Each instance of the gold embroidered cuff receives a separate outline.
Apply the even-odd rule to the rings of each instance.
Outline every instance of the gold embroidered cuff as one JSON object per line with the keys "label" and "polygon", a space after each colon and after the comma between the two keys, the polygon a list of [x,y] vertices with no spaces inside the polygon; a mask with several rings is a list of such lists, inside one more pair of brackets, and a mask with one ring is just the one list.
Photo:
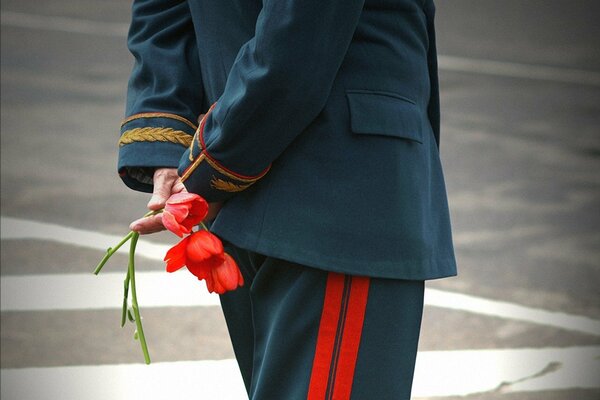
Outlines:
{"label": "gold embroidered cuff", "polygon": [[178,144],[187,147],[192,143],[192,136],[189,134],[179,130],[175,130],[171,128],[153,127],[142,127],[140,128],[135,128],[125,131],[121,136],[118,143],[121,146],[135,142],[168,142]]}
{"label": "gold embroidered cuff", "polygon": [[225,201],[236,193],[246,190],[264,176],[268,171],[268,169],[256,176],[251,177],[240,175],[224,168],[204,151],[195,158],[193,162],[186,165],[180,165],[179,173],[181,174],[181,180],[189,191],[200,194],[209,201]]}
{"label": "gold embroidered cuff", "polygon": [[225,167],[209,154],[203,137],[206,121],[216,105],[215,102],[205,114],[199,126],[194,135],[188,151],[189,153],[186,162],[180,165],[179,172],[181,176],[181,180],[190,192],[198,193],[210,201],[223,201],[232,196],[233,193],[240,192],[247,189],[266,174],[269,170],[270,166],[258,175],[252,176],[248,176],[237,173]]}

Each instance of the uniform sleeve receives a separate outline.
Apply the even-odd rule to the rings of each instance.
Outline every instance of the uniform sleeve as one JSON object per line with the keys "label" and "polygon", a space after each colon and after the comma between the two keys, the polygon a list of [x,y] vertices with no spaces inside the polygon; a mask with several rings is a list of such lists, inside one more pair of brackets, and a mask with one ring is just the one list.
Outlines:
{"label": "uniform sleeve", "polygon": [[203,92],[197,46],[190,11],[186,1],[176,0],[135,0],[132,9],[132,20],[128,36],[128,47],[135,59],[128,86],[125,118],[122,123],[119,144],[118,172],[125,184],[133,189],[148,192],[152,191],[152,174],[156,167],[177,167],[182,155],[189,146],[197,127],[196,121],[202,110]]}
{"label": "uniform sleeve", "polygon": [[210,201],[223,201],[246,189],[265,175],[273,162],[310,123],[324,107],[334,81],[351,41],[361,13],[364,0],[265,0],[257,21],[254,37],[242,46],[230,71],[224,92],[204,118],[189,149],[182,157],[179,172],[187,189],[203,196]]}

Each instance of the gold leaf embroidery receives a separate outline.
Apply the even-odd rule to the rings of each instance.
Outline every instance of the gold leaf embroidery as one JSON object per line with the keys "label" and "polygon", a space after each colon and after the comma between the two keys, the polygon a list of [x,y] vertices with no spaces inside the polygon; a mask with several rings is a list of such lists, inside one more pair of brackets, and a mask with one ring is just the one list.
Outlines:
{"label": "gold leaf embroidery", "polygon": [[147,127],[135,128],[124,132],[119,141],[119,146],[121,146],[135,142],[154,142],[158,141],[163,142],[169,142],[182,145],[188,147],[192,141],[192,136],[182,131],[171,129],[173,128]]}
{"label": "gold leaf embroidery", "polygon": [[244,190],[253,184],[252,183],[246,184],[237,184],[220,179],[213,176],[211,180],[211,186],[218,190],[229,192],[239,192]]}

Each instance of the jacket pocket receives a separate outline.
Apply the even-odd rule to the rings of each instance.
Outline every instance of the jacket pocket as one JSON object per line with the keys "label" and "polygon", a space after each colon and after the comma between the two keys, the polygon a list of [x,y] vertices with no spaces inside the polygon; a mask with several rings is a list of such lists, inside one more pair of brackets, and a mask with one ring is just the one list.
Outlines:
{"label": "jacket pocket", "polygon": [[346,94],[349,106],[352,131],[357,134],[381,135],[402,138],[422,143],[422,117],[418,106],[411,100],[395,93],[363,90],[347,90]]}

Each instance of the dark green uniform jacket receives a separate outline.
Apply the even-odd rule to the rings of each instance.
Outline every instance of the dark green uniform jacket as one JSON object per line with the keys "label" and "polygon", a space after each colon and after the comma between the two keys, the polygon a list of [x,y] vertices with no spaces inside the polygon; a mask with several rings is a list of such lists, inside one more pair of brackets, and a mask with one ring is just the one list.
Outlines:
{"label": "dark green uniform jacket", "polygon": [[[224,239],[252,251],[327,270],[362,275],[406,279],[430,279],[456,275],[446,194],[439,154],[439,102],[432,0],[135,0],[128,45],[136,59],[129,85],[127,108],[120,141],[119,171],[125,183],[136,190],[149,191],[153,188],[147,178],[152,167],[178,167],[186,188],[212,201],[226,201],[211,229]],[[208,114],[197,128],[197,118],[202,112]]]}

